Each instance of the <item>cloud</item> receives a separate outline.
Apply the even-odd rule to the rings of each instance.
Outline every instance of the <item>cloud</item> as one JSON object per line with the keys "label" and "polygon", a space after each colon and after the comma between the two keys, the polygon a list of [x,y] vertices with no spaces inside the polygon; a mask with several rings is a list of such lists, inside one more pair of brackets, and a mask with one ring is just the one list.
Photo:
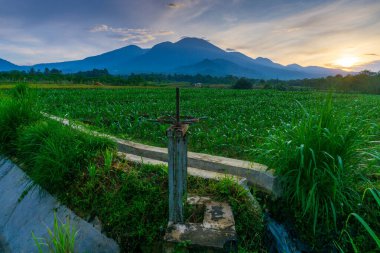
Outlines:
{"label": "cloud", "polygon": [[374,53],[368,53],[363,55],[368,56],[377,56],[375,57],[380,56],[378,54]]}
{"label": "cloud", "polygon": [[375,72],[380,72],[380,60],[377,60],[364,64],[356,66],[355,70],[357,71],[368,70]]}
{"label": "cloud", "polygon": [[172,9],[178,9],[184,7],[184,4],[182,3],[171,3],[167,4],[168,7]]}
{"label": "cloud", "polygon": [[163,16],[161,17],[161,21],[166,22],[175,22],[174,25],[179,26],[187,26],[188,23],[193,20],[198,20],[203,17],[208,20],[212,17],[208,16],[204,16],[208,11],[213,10],[215,11],[214,7],[219,2],[216,0],[177,0],[176,2],[172,2],[167,5],[170,11],[165,12]]}
{"label": "cloud", "polygon": [[[353,56],[360,58],[360,62],[369,62],[374,55],[363,57],[368,52],[380,55],[380,52],[377,45],[380,38],[380,34],[377,29],[380,24],[378,13],[380,9],[380,2],[365,1],[372,4],[364,4],[354,1],[342,0],[340,1],[333,1],[305,8],[291,8],[289,15],[279,16],[271,16],[264,18],[257,18],[253,15],[251,19],[243,20],[232,27],[226,27],[212,34],[211,39],[221,46],[227,48],[234,48],[253,57],[261,56],[270,58],[283,64],[290,64],[295,62],[302,65],[317,65],[321,66],[329,64],[346,55]],[[355,13],[355,15],[350,15],[346,13]]]}
{"label": "cloud", "polygon": [[97,33],[101,32],[106,33],[110,37],[115,38],[121,41],[125,42],[141,44],[144,44],[154,40],[159,36],[166,36],[174,34],[174,32],[165,30],[154,31],[149,29],[120,28],[116,28],[103,24],[92,27],[89,32]]}
{"label": "cloud", "polygon": [[238,21],[238,18],[230,15],[224,15],[223,18],[224,21],[228,23],[234,23]]}

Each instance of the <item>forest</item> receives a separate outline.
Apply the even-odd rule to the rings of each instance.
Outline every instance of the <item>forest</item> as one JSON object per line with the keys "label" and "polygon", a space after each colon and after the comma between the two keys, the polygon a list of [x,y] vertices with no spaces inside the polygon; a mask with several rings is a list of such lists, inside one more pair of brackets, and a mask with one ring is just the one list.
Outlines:
{"label": "forest", "polygon": [[111,75],[107,69],[94,69],[90,71],[83,71],[75,73],[63,73],[59,70],[55,69],[46,69],[43,71],[37,71],[32,68],[28,71],[18,71],[0,72],[0,83],[21,83],[19,82],[34,83],[73,84],[100,84],[109,85],[134,86],[170,85],[171,84],[182,83],[191,85],[198,84],[197,87],[207,87],[210,85],[221,84],[227,87],[233,87],[241,89],[265,89],[288,90],[314,90],[376,94],[380,94],[380,72],[363,71],[359,73],[345,76],[339,75],[320,78],[309,79],[287,80],[269,79],[271,80],[257,79],[244,79],[248,85],[242,87],[236,84],[241,78],[231,75],[222,77],[207,75],[163,74],[150,73],[150,74],[132,74],[125,76]]}

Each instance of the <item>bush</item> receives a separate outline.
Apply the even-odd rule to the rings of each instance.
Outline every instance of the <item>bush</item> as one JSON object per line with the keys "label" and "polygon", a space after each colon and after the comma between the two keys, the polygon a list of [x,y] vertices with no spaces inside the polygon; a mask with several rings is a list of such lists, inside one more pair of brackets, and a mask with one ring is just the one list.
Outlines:
{"label": "bush", "polygon": [[232,88],[237,89],[251,89],[253,88],[253,84],[248,79],[244,78],[241,78],[237,80],[235,84],[234,84]]}
{"label": "bush", "polygon": [[19,99],[28,99],[30,96],[30,90],[27,84],[23,83],[19,83],[21,84],[17,84],[13,89],[11,93],[14,98]]}
{"label": "bush", "polygon": [[0,102],[0,152],[2,152],[9,155],[13,155],[15,151],[15,143],[17,136],[17,130],[21,127],[29,124],[39,119],[41,116],[34,108],[33,100],[29,99],[30,98],[20,99],[11,98],[2,98]]}
{"label": "bush", "polygon": [[26,170],[34,181],[47,189],[52,193],[56,193],[65,190],[82,171],[86,169],[88,165],[100,152],[112,147],[114,145],[111,141],[107,139],[84,134],[62,125],[59,123],[51,121],[40,121],[19,130],[17,144],[18,158],[27,165]]}
{"label": "bush", "polygon": [[330,97],[319,111],[312,113],[305,111],[301,121],[295,121],[271,132],[262,149],[256,150],[270,162],[270,167],[274,168],[280,177],[284,193],[284,197],[294,216],[300,221],[307,231],[321,234],[326,233],[324,238],[333,228],[337,229],[337,221],[350,212],[359,199],[359,195],[355,189],[355,185],[357,185],[360,171],[360,163],[362,156],[358,150],[364,142],[364,138],[359,127],[337,114],[333,113],[332,99]]}

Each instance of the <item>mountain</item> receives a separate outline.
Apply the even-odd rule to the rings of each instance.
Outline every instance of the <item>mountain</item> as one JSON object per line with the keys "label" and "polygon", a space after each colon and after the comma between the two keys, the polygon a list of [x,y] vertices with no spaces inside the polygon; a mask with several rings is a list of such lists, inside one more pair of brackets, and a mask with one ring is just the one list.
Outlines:
{"label": "mountain", "polygon": [[145,53],[146,50],[134,45],[131,45],[96,56],[89,57],[82,60],[70,61],[66,62],[56,63],[38,64],[33,66],[36,70],[40,70],[42,71],[46,68],[52,69],[55,68],[60,70],[66,73],[70,73],[95,69],[102,69],[106,68],[110,72],[115,74],[118,73],[119,68],[128,62],[141,55]]}
{"label": "mountain", "polygon": [[332,69],[315,66],[311,66],[303,67],[297,64],[291,64],[286,66],[287,68],[292,70],[301,71],[311,75],[321,76],[322,77],[327,75],[328,76],[334,76],[338,74],[343,74],[341,75],[348,74],[343,71],[339,69]]}
{"label": "mountain", "polygon": [[[112,74],[127,75],[133,73],[167,73],[190,74],[206,74],[218,76],[232,75],[263,79],[281,79],[285,80],[322,77],[339,74],[344,75],[348,73],[341,70],[318,67],[305,67],[295,64],[285,66],[274,62],[267,58],[259,57],[255,59],[249,57],[239,52],[228,52],[216,46],[205,40],[197,38],[184,38],[174,43],[170,42],[160,43],[149,49],[145,49],[132,45],[99,55],[86,58],[81,60],[53,63],[38,64],[30,67],[43,71],[46,67],[50,69],[55,68],[67,73],[90,70],[95,68],[100,69],[106,68]],[[12,69],[12,66],[4,68],[0,64],[0,71]],[[13,65],[14,70],[19,66]]]}
{"label": "mountain", "polygon": [[227,75],[246,76],[255,76],[255,78],[262,78],[261,73],[257,72],[254,70],[240,66],[234,63],[222,59],[212,60],[207,59],[193,65],[189,65],[177,68],[172,73],[180,73],[192,75],[200,74],[202,75],[223,76]]}
{"label": "mountain", "polygon": [[23,68],[21,67],[16,65],[8,61],[4,60],[0,58],[0,71],[7,71],[16,70],[20,70]]}

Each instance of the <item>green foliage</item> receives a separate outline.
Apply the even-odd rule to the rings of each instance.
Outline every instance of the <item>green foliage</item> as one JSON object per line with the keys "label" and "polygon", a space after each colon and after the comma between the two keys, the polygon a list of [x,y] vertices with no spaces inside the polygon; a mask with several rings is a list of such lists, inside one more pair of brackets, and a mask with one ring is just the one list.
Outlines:
{"label": "green foliage", "polygon": [[21,127],[37,120],[41,117],[34,109],[35,105],[33,100],[28,97],[28,90],[26,86],[20,85],[15,88],[12,92],[15,98],[5,97],[0,99],[0,151],[6,154],[14,155],[15,149],[15,143],[17,136],[17,130]]}
{"label": "green foliage", "polygon": [[[272,161],[271,167],[283,172],[289,182],[288,204],[301,232],[314,233],[328,237],[336,224],[338,235],[348,214],[355,211],[377,234],[378,217],[374,211],[372,202],[355,208],[360,197],[356,190],[359,180],[357,176],[369,162],[375,185],[379,166],[378,124],[380,99],[376,96],[334,94],[335,104],[333,108],[327,104],[319,111],[312,110],[321,106],[325,94],[308,92],[244,91],[225,89],[184,89],[182,93],[183,115],[208,116],[208,120],[191,127],[190,150],[258,161],[266,164]],[[41,181],[50,192],[56,192],[62,202],[72,208],[83,217],[99,217],[107,233],[120,242],[126,251],[138,250],[145,247],[156,248],[167,223],[167,191],[166,172],[164,167],[137,166],[126,163],[121,166],[115,165],[116,156],[107,145],[100,149],[81,145],[82,141],[60,130],[55,133],[54,124],[49,121],[40,121],[29,126],[28,122],[17,124],[13,140],[20,135],[16,143],[19,156],[29,174],[37,177],[45,175]],[[166,146],[165,127],[147,120],[174,111],[174,94],[172,89],[127,89],[123,90],[38,90],[39,104],[47,112],[81,121],[109,133],[155,145]],[[189,177],[189,187],[191,192],[213,196],[221,200],[227,200],[232,206],[239,236],[239,247],[253,251],[260,250],[263,227],[261,213],[255,209],[245,197],[244,190],[228,181],[216,182]],[[359,250],[367,239],[372,240],[362,223],[352,216],[350,220],[350,237]],[[361,146],[364,128],[355,125],[363,119],[373,126],[371,131],[372,141],[367,147]],[[0,97],[0,104],[7,103],[9,98]],[[259,154],[249,151],[262,146]],[[76,162],[70,163],[63,161],[68,157]],[[364,156],[358,155],[357,149],[363,150]],[[294,99],[299,100],[305,108],[298,105]],[[56,187],[63,180],[65,187]],[[56,159],[66,167],[57,166]],[[37,167],[49,168],[38,172]],[[48,179],[56,174],[58,179]],[[75,168],[73,174],[67,168]],[[351,228],[358,232],[352,234]]]}
{"label": "green foliage", "polygon": [[[251,149],[259,147],[268,135],[268,129],[281,127],[285,123],[300,119],[303,114],[302,108],[297,104],[296,100],[300,101],[307,110],[322,105],[325,94],[313,92],[283,92],[263,90],[204,89],[182,89],[181,94],[181,115],[189,115],[197,117],[207,116],[207,119],[198,124],[192,125],[190,129],[191,139],[189,143],[189,151],[213,154],[265,163],[271,157],[260,158],[250,152]],[[39,100],[44,111],[59,116],[81,121],[95,129],[127,139],[157,146],[166,147],[167,141],[165,136],[166,126],[148,121],[163,115],[175,113],[175,90],[166,88],[157,89],[151,88],[127,88],[122,90],[80,90],[76,89],[68,90],[38,90]],[[360,118],[364,118],[373,123],[377,123],[380,116],[380,110],[374,110],[380,106],[380,96],[334,94],[336,110],[345,114],[350,121],[356,121]]]}
{"label": "green foliage", "polygon": [[[231,75],[220,77],[208,75],[162,74],[131,74],[127,76],[117,76],[109,74],[108,69],[95,69],[88,71],[81,71],[76,73],[64,74],[59,70],[55,69],[40,71],[36,71],[32,68],[28,73],[24,71],[12,71],[0,73],[0,82],[12,83],[17,82],[47,83],[62,84],[93,84],[98,83],[114,85],[144,85],[151,84],[156,85],[177,83],[192,84],[196,83],[209,84],[216,84],[235,85],[241,78]],[[320,78],[313,78],[293,80],[284,80],[272,79],[268,80],[258,79],[250,79],[246,78],[245,80],[261,88],[279,90],[332,90],[342,92],[355,92],[376,94],[380,94],[380,72],[363,71],[355,75],[347,75],[345,76],[339,75]]]}
{"label": "green foliage", "polygon": [[202,75],[198,74],[196,75],[174,74],[131,74],[127,76],[120,76],[112,75],[105,69],[95,69],[88,71],[81,71],[76,73],[64,74],[60,70],[54,69],[46,69],[42,72],[40,71],[36,71],[32,68],[28,73],[23,71],[18,71],[0,72],[0,82],[17,82],[50,83],[60,84],[62,83],[85,84],[93,84],[97,82],[114,85],[144,85],[148,83],[160,84],[175,83],[181,82],[184,83],[220,84],[234,84],[239,77],[233,76],[217,77],[209,75]]}
{"label": "green foliage", "polygon": [[39,253],[47,252],[52,253],[74,253],[75,240],[78,232],[70,225],[70,221],[67,217],[66,223],[59,221],[58,217],[54,213],[54,221],[53,230],[47,227],[49,236],[48,238],[37,238],[32,231],[32,236],[37,248]]}
{"label": "green foliage", "polygon": [[20,83],[15,86],[15,87],[12,91],[12,96],[17,99],[26,99],[29,95],[30,90],[29,89],[28,85],[24,83]]}
{"label": "green foliage", "polygon": [[376,72],[363,71],[358,74],[342,76],[342,75],[331,76],[324,78],[309,79],[297,80],[291,80],[287,82],[287,85],[294,86],[298,86],[309,87],[313,89],[320,90],[330,90],[346,92],[358,92],[365,93],[380,94],[380,72],[374,73]]}
{"label": "green foliage", "polygon": [[348,217],[346,223],[346,225],[349,221],[350,217],[355,217],[365,229],[372,238],[376,243],[378,248],[380,249],[380,240],[379,238],[367,223],[361,216],[355,213],[351,213]]}
{"label": "green foliage", "polygon": [[[135,252],[142,251],[149,252],[160,247],[167,224],[168,212],[168,195],[167,168],[162,166],[139,165],[130,163],[114,156],[111,168],[108,171],[105,159],[107,155],[96,161],[97,173],[90,172],[96,170],[93,167],[85,172],[66,189],[65,193],[60,195],[61,201],[83,216],[98,217],[103,224],[103,228],[107,234],[118,241],[124,252]],[[222,180],[221,182],[205,180],[199,178],[189,177],[189,192],[211,197],[216,200],[226,201],[231,204],[235,217],[236,227],[239,237],[240,247],[249,250],[257,250],[262,247],[263,225],[261,211],[255,208],[247,197],[244,189],[229,179]],[[188,216],[194,216],[199,210],[188,209]]]}
{"label": "green foliage", "polygon": [[[32,179],[50,192],[55,193],[62,202],[74,210],[83,217],[89,215],[93,217],[98,216],[101,221],[106,232],[120,243],[125,251],[133,251],[145,249],[150,250],[157,247],[161,240],[167,224],[168,211],[167,194],[167,169],[163,167],[140,165],[131,165],[125,161],[116,166],[112,145],[109,141],[96,137],[88,136],[57,123],[49,120],[39,120],[32,123],[28,121],[18,127],[13,139],[17,140],[15,147],[15,155]],[[202,191],[221,199],[231,201],[234,210],[237,214],[236,222],[238,231],[242,235],[241,246],[254,249],[261,247],[262,225],[261,213],[253,209],[240,188],[229,181],[218,183],[199,180],[197,184]],[[245,224],[250,224],[248,229]]]}
{"label": "green foliage", "polygon": [[[358,210],[362,212],[362,216],[354,212],[350,213],[346,219],[345,226],[340,233],[339,242],[335,241],[334,243],[339,250],[343,253],[345,245],[347,249],[350,244],[354,253],[359,252],[376,252],[376,250],[380,250],[380,235],[379,224],[380,202],[380,191],[375,188],[367,188],[364,192],[362,199],[363,209],[365,210]],[[368,191],[373,199],[371,198],[366,201],[365,197]],[[357,222],[356,224],[352,222],[353,217]],[[373,200],[373,204],[369,201]]]}
{"label": "green foliage", "polygon": [[275,169],[280,178],[284,192],[284,197],[294,213],[295,217],[301,221],[304,226],[315,234],[327,234],[337,227],[337,220],[343,215],[348,213],[359,200],[359,195],[353,187],[357,184],[359,169],[363,158],[358,149],[363,146],[364,140],[361,130],[361,126],[345,119],[333,110],[332,98],[326,100],[325,104],[315,112],[304,111],[303,117],[299,121],[295,120],[292,124],[286,124],[281,128],[272,131],[261,149],[257,150],[267,157],[271,157],[269,166]]}
{"label": "green foliage", "polygon": [[163,167],[143,165],[132,165],[124,161],[119,161],[118,165],[122,170],[111,167],[109,170],[103,168],[108,166],[104,160],[97,162],[98,169],[95,177],[87,172],[83,173],[79,179],[73,182],[72,186],[67,189],[66,194],[61,194],[62,200],[77,212],[86,216],[97,217],[101,220],[104,229],[108,235],[117,240],[125,252],[135,252],[140,250],[145,247],[152,248],[157,242],[161,241],[163,234],[167,224],[168,211],[167,184],[167,170]]}
{"label": "green foliage", "polygon": [[90,180],[96,179],[95,178],[97,175],[97,169],[95,165],[94,164],[90,164],[88,167],[88,173]]}
{"label": "green foliage", "polygon": [[232,88],[237,89],[252,89],[253,85],[252,82],[245,78],[241,78],[236,81],[236,82],[232,87]]}
{"label": "green foliage", "polygon": [[113,160],[113,155],[112,151],[111,151],[107,149],[104,154],[104,169],[106,173],[107,175],[111,169]]}
{"label": "green foliage", "polygon": [[106,139],[83,134],[67,127],[63,126],[59,123],[51,121],[40,121],[19,130],[17,146],[18,154],[18,158],[26,164],[29,173],[36,183],[48,188],[53,194],[65,190],[79,174],[96,156],[100,152],[108,148],[113,146],[112,142]]}

